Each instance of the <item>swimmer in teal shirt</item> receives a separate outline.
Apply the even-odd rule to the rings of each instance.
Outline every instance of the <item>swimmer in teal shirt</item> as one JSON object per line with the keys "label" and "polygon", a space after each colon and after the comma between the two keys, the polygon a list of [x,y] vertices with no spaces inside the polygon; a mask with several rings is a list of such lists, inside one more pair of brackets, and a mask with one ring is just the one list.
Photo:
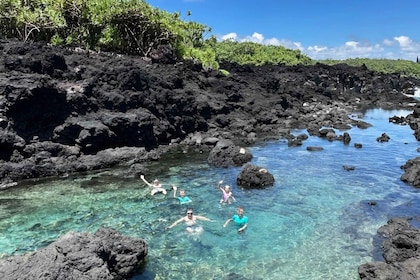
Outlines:
{"label": "swimmer in teal shirt", "polygon": [[239,227],[238,232],[241,233],[247,228],[248,222],[248,217],[246,216],[244,216],[244,211],[243,207],[238,207],[237,210],[237,214],[236,214],[229,219],[224,223],[223,227],[225,227],[231,222],[229,221],[234,221],[237,226]]}
{"label": "swimmer in teal shirt", "polygon": [[192,201],[189,197],[185,196],[185,190],[181,189],[180,188],[179,194],[181,195],[177,197],[176,194],[177,190],[177,186],[176,185],[172,185],[174,192],[173,197],[178,199],[179,202],[182,206],[182,204],[186,204],[192,202]]}

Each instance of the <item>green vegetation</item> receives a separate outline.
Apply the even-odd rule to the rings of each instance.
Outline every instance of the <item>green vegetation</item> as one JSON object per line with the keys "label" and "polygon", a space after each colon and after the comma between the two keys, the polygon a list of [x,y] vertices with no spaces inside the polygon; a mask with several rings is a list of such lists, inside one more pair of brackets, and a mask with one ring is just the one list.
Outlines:
{"label": "green vegetation", "polygon": [[[133,54],[147,57],[152,56],[153,52],[161,46],[170,46],[178,58],[189,59],[202,63],[205,68],[219,69],[219,63],[224,61],[245,64],[261,65],[266,64],[307,65],[317,63],[297,50],[287,49],[281,46],[268,46],[250,42],[236,42],[228,40],[219,43],[214,36],[204,39],[211,32],[211,28],[196,22],[183,20],[180,13],[171,13],[151,7],[145,0],[0,0],[0,38],[16,38],[23,41],[43,41],[57,45],[77,46],[93,50],[99,50],[125,54]],[[370,70],[386,73],[399,73],[420,76],[420,64],[403,60],[367,59],[348,59],[343,61],[333,60],[324,60],[319,62],[330,65],[340,63],[344,63],[355,66],[365,65]],[[188,11],[186,17],[191,16]]]}
{"label": "green vegetation", "polygon": [[172,14],[152,7],[143,0],[1,0],[0,5],[0,38],[16,38],[23,40],[43,41],[54,44],[75,45],[90,49],[116,52],[120,53],[147,56],[160,45],[169,45],[179,52],[180,57],[191,55],[193,49],[200,48],[203,44],[203,34],[210,29],[198,23],[181,20],[179,12]]}
{"label": "green vegetation", "polygon": [[383,73],[398,73],[403,75],[420,77],[420,64],[413,61],[403,60],[379,59],[355,58],[351,59],[341,60],[323,60],[318,62],[329,65],[332,65],[340,63],[344,63],[353,66],[360,66],[364,65],[370,70]]}
{"label": "green vegetation", "polygon": [[[152,7],[143,0],[1,0],[0,5],[0,38],[17,38],[24,41],[43,41],[58,45],[78,46],[89,49],[148,56],[161,45],[170,45],[176,52],[177,58],[192,59],[202,63],[204,67],[213,68],[219,68],[218,61],[229,61],[245,64],[283,63],[290,64],[307,63],[311,60],[298,51],[288,50],[283,47],[267,46],[251,43],[224,42],[220,43],[212,36],[208,39],[203,39],[207,32],[211,32],[210,28],[199,23],[182,20],[180,12],[172,14]],[[189,11],[186,16],[190,15]]]}
{"label": "green vegetation", "polygon": [[288,65],[307,64],[311,64],[312,60],[308,57],[304,55],[298,50],[287,49],[281,46],[263,45],[251,42],[243,42],[241,43],[229,40],[217,43],[217,47],[215,48],[217,61],[225,61],[236,62],[240,64],[246,64],[261,65],[269,63],[274,64],[284,64]]}

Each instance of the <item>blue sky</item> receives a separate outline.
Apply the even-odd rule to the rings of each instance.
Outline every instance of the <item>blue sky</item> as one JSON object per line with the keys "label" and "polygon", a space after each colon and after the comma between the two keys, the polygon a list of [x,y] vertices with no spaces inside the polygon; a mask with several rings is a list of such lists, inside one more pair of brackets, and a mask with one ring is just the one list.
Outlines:
{"label": "blue sky", "polygon": [[[293,49],[299,49],[304,54],[314,59],[373,58],[404,59],[415,61],[420,54],[420,0],[414,0],[273,0],[243,1],[225,0],[145,0],[152,6],[170,12],[180,12],[182,19],[201,23],[212,28],[211,35],[215,35],[220,40],[229,38],[239,41],[251,41],[263,44],[280,45]],[[187,18],[187,11],[191,11],[192,15]]]}

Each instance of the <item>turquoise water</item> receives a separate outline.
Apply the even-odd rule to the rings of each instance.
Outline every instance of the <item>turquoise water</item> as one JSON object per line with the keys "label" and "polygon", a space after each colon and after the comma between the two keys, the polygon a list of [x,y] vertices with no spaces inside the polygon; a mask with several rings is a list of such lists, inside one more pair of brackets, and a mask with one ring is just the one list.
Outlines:
{"label": "turquoise water", "polygon": [[[94,174],[55,180],[41,180],[0,192],[0,256],[25,253],[46,245],[70,230],[94,232],[101,226],[112,227],[129,236],[143,238],[149,243],[149,258],[144,271],[133,279],[358,279],[357,268],[360,264],[371,261],[377,253],[372,243],[376,230],[394,215],[417,215],[419,211],[418,190],[401,182],[399,178],[403,173],[400,167],[409,159],[418,156],[418,144],[409,127],[388,123],[388,116],[405,116],[410,112],[373,110],[363,118],[374,127],[363,130],[355,128],[349,131],[353,141],[347,147],[340,141],[331,142],[312,136],[300,147],[288,147],[286,140],[273,141],[250,148],[254,156],[253,163],[266,168],[275,176],[275,186],[262,190],[242,190],[235,184],[240,168],[221,169],[209,167],[203,158],[183,159],[156,163],[148,169],[155,171],[168,190],[166,198],[161,194],[150,197],[150,190],[137,178],[126,178],[124,170],[105,170]],[[167,226],[184,215],[186,207],[177,204],[170,189],[172,183],[178,184],[193,201],[194,213],[211,218],[213,222],[200,222],[204,229],[202,235],[190,235],[182,223],[168,231]],[[223,222],[233,215],[239,205],[243,205],[250,222],[245,234],[238,234],[233,223],[223,229]],[[217,182],[222,179],[231,186],[237,201],[231,205],[219,205],[220,193],[216,188]],[[375,141],[385,131],[392,139],[387,143],[379,143]],[[306,146],[322,146],[324,151],[308,152]],[[350,172],[343,170],[342,165],[355,165],[355,170]],[[363,143],[363,149],[356,149],[353,143]],[[155,174],[146,174],[146,178],[152,180]],[[371,200],[378,203],[370,206]]]}

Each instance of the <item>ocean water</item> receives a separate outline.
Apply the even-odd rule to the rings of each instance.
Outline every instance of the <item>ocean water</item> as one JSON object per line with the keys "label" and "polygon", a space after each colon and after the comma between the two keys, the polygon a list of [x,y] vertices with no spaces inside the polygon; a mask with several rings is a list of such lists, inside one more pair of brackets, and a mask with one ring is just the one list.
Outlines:
{"label": "ocean water", "polygon": [[[374,244],[374,237],[378,228],[394,216],[414,216],[419,214],[419,191],[399,180],[403,172],[400,168],[407,160],[418,156],[418,144],[410,127],[388,123],[389,116],[406,116],[410,111],[371,110],[362,118],[374,126],[364,130],[356,128],[347,131],[352,139],[348,146],[338,141],[331,142],[312,136],[299,147],[288,147],[285,140],[273,141],[249,147],[254,156],[252,163],[265,168],[276,177],[274,186],[261,190],[244,190],[236,185],[236,178],[241,168],[210,168],[203,157],[168,158],[165,162],[153,163],[149,168],[155,174],[146,174],[147,179],[159,178],[168,191],[167,195],[158,194],[152,197],[150,191],[139,178],[126,178],[125,170],[117,169],[106,170],[82,176],[26,182],[20,187],[0,191],[0,257],[29,252],[48,244],[69,230],[94,232],[101,226],[113,227],[126,235],[145,239],[149,245],[149,256],[144,269],[132,279],[343,279],[358,279],[357,269],[359,265],[381,256]],[[182,223],[171,229],[166,229],[171,223],[185,215],[186,206],[179,205],[173,197],[170,184],[177,184],[194,201],[190,204],[196,214],[211,218],[211,222],[199,221],[204,230],[200,235],[187,233]],[[243,206],[249,219],[249,226],[244,234],[238,234],[233,223],[224,228],[223,223],[235,213],[238,206]],[[218,181],[223,179],[231,187],[237,201],[229,205],[218,204],[221,194],[216,187]],[[375,139],[385,132],[392,138],[388,143],[378,143]],[[325,150],[313,152],[306,151],[306,146],[322,146]],[[355,171],[344,171],[343,165],[355,166]],[[353,143],[361,143],[364,148],[356,149]],[[295,131],[296,135],[306,131]]]}

